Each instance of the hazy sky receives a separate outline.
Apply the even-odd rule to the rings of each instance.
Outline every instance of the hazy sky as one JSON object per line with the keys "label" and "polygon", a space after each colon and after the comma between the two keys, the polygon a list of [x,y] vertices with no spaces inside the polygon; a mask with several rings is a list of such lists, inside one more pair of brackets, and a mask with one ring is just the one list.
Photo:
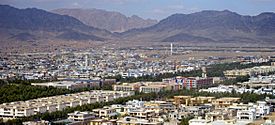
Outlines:
{"label": "hazy sky", "polygon": [[14,6],[19,8],[34,7],[42,9],[49,10],[60,8],[94,8],[103,9],[111,11],[117,11],[127,15],[127,16],[136,15],[140,16],[144,18],[151,18],[159,20],[165,18],[170,15],[176,13],[190,13],[199,11],[204,10],[223,10],[227,9],[241,14],[248,15],[256,15],[262,12],[275,12],[275,0],[0,0],[0,4],[6,4]]}

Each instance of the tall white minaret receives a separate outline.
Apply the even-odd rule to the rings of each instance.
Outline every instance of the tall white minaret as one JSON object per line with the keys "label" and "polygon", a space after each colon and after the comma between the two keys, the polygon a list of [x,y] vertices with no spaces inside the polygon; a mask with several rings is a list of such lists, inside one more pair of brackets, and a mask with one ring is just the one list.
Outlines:
{"label": "tall white minaret", "polygon": [[170,47],[171,51],[170,49],[170,54],[173,55],[173,43],[171,43],[171,49]]}
{"label": "tall white minaret", "polygon": [[85,58],[85,68],[87,68],[89,64],[88,59],[88,55],[86,55]]}
{"label": "tall white minaret", "polygon": [[201,69],[202,69],[202,76],[203,78],[207,78],[207,74],[206,67],[203,66]]}

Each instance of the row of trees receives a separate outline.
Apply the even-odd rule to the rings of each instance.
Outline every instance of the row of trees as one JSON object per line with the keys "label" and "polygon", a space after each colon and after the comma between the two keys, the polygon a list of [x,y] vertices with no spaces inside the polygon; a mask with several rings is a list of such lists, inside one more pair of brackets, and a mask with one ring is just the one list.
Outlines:
{"label": "row of trees", "polygon": [[18,84],[13,84],[11,85],[5,85],[1,87],[0,88],[0,104],[3,103],[17,101],[23,101],[42,97],[46,97],[50,96],[59,95],[77,92],[75,91],[74,91],[66,89],[61,89],[50,87],[42,87],[26,85]]}
{"label": "row of trees", "polygon": [[223,71],[236,69],[240,69],[251,68],[256,66],[271,65],[271,62],[258,63],[242,64],[239,62],[235,62],[233,63],[229,63],[217,64],[211,65],[207,68],[208,76],[213,77],[222,77],[224,76]]}
{"label": "row of trees", "polygon": [[182,118],[180,124],[178,125],[189,125],[189,120],[193,119],[195,117],[189,117],[185,118]]}
{"label": "row of trees", "polygon": [[4,85],[0,87],[0,104],[3,103],[11,102],[16,101],[22,101],[39,98],[44,97],[54,96],[59,95],[74,93],[79,92],[93,90],[100,90],[98,89],[107,90],[111,90],[112,88],[112,86],[111,85],[107,85],[102,87],[86,88],[79,89],[75,90],[63,89],[62,88],[46,87],[35,86],[20,84],[12,84],[8,85]]}
{"label": "row of trees", "polygon": [[248,76],[239,76],[234,79],[227,79],[220,83],[220,84],[225,85],[235,85],[235,84],[244,82],[249,81],[250,76],[246,75]]}
{"label": "row of trees", "polygon": [[112,77],[107,77],[105,78],[110,78],[115,79],[120,82],[126,82],[131,83],[143,81],[150,81],[155,82],[162,81],[162,79],[167,78],[169,78],[179,76],[192,77],[201,76],[202,72],[201,70],[194,70],[196,71],[184,72],[169,73],[165,73],[154,76],[148,75],[140,77],[134,78],[136,77],[128,77],[124,78],[120,75]]}
{"label": "row of trees", "polygon": [[[154,81],[152,82],[158,81],[162,81],[162,79],[167,78],[176,77],[174,76],[179,76],[192,77],[201,76],[202,72],[201,70],[194,70],[196,71],[185,72],[167,73],[161,74],[154,76],[148,76],[150,75],[135,78],[133,77],[122,78],[120,75],[113,77],[107,77],[110,78],[117,79],[117,81],[124,82],[128,82],[130,83],[142,81]],[[207,75],[210,77],[224,77],[224,76],[223,72],[227,70],[238,69],[251,68],[257,66],[268,65],[272,64],[270,62],[262,63],[240,64],[242,63],[236,62],[232,63],[228,63],[218,64],[211,65],[207,67]],[[238,77],[242,79],[248,77],[246,76],[244,77]],[[240,79],[236,80],[239,81]]]}
{"label": "row of trees", "polygon": [[8,83],[6,81],[2,80],[0,80],[0,87],[6,85]]}

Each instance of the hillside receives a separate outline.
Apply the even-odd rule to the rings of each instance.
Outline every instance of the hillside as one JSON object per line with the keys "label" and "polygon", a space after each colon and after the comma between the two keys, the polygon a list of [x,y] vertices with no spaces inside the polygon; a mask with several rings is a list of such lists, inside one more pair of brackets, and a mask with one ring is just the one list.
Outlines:
{"label": "hillside", "polygon": [[[6,5],[0,5],[0,30],[5,31],[5,35],[1,34],[3,37],[3,39],[10,40],[24,40],[43,39],[58,39],[63,37],[56,37],[68,31],[77,32],[86,38],[91,38],[88,40],[100,40],[104,39],[100,37],[111,37],[112,35],[111,33],[105,30],[98,29],[84,24],[78,20],[70,16],[60,15],[48,12],[40,9],[32,8],[23,9],[19,9]],[[92,37],[86,37],[90,35]],[[77,36],[80,37],[82,36]]]}
{"label": "hillside", "polygon": [[157,24],[150,27],[130,30],[121,34],[124,38],[133,39],[138,39],[152,41],[160,41],[173,42],[173,41],[184,42],[186,41],[191,42],[193,41],[200,42],[198,41],[205,42],[211,41],[222,42],[275,42],[275,13],[263,13],[259,15],[255,16],[245,16],[226,10],[224,11],[205,11],[189,14],[176,14],[172,15],[161,21]]}
{"label": "hillside", "polygon": [[114,32],[121,32],[136,28],[142,28],[146,27],[151,26],[157,23],[157,21],[156,20],[148,19],[143,19],[135,15],[128,17],[118,12],[107,11],[99,9],[57,9],[52,11],[52,12],[63,15],[68,15],[74,17],[82,22],[87,25],[98,28],[103,29]]}

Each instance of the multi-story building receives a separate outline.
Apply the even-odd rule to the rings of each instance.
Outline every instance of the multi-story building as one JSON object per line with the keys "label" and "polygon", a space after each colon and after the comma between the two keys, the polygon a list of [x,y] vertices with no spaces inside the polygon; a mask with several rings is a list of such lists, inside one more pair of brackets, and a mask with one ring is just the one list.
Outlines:
{"label": "multi-story building", "polygon": [[171,90],[171,86],[167,85],[150,85],[146,86],[141,86],[139,90],[140,92],[149,93],[156,93],[167,90]]}
{"label": "multi-story building", "polygon": [[240,98],[225,97],[223,98],[221,98],[213,100],[212,103],[215,107],[216,108],[222,108],[227,107],[233,104],[234,103],[240,102]]}
{"label": "multi-story building", "polygon": [[253,76],[248,79],[250,80],[247,82],[252,84],[255,83],[261,83],[270,84],[275,82],[275,75],[271,75],[267,76],[258,75],[257,77],[253,77]]}
{"label": "multi-story building", "polygon": [[151,119],[149,120],[140,118],[132,117],[127,116],[127,117],[122,118],[117,121],[117,125],[163,125],[163,121],[161,121],[158,119]]}
{"label": "multi-story building", "polygon": [[256,119],[256,117],[255,108],[251,108],[247,110],[239,110],[237,113],[237,119],[240,120],[247,120],[252,121]]}
{"label": "multi-story building", "polygon": [[152,101],[144,103],[144,107],[149,110],[153,110],[158,113],[163,112],[167,113],[169,112],[173,112],[175,109],[175,107],[172,102],[162,101]]}
{"label": "multi-story building", "polygon": [[138,82],[136,83],[124,83],[121,85],[114,85],[113,88],[115,91],[137,91],[147,93],[153,93],[153,92],[157,93],[162,91],[171,90],[175,89],[175,84],[170,84],[162,82]]}
{"label": "multi-story building", "polygon": [[207,77],[176,77],[175,82],[180,85],[181,85],[182,88],[193,89],[206,88],[212,85],[213,83],[213,78]]}
{"label": "multi-story building", "polygon": [[108,106],[101,108],[97,109],[93,109],[93,111],[96,115],[97,117],[102,118],[111,118],[119,115],[118,114],[116,111],[117,110],[111,107],[106,107]]}
{"label": "multi-story building", "polygon": [[205,119],[208,120],[212,121],[223,120],[227,120],[234,119],[235,115],[236,117],[237,112],[236,110],[224,109],[217,109],[210,111],[205,114]]}
{"label": "multi-story building", "polygon": [[252,103],[244,104],[243,103],[233,104],[227,108],[237,110],[237,119],[240,120],[254,120],[258,118],[260,118],[266,115],[270,114],[271,107],[264,101],[257,101],[256,103]]}
{"label": "multi-story building", "polygon": [[174,96],[174,101],[176,105],[178,105],[182,104],[186,106],[196,106],[207,103],[211,103],[213,99],[214,101],[215,97],[193,97],[193,98],[190,96]]}
{"label": "multi-story building", "polygon": [[211,125],[211,121],[209,120],[203,119],[200,117],[197,119],[192,119],[188,121],[189,125]]}
{"label": "multi-story building", "polygon": [[60,81],[54,82],[38,83],[31,83],[31,85],[36,86],[42,86],[51,87],[49,86],[57,88],[72,89],[70,90],[85,88],[100,87],[100,81],[98,80],[73,80],[69,81]]}
{"label": "multi-story building", "polygon": [[70,120],[77,121],[81,121],[82,122],[90,120],[95,118],[95,114],[91,112],[86,111],[84,112],[76,111],[73,113],[68,113],[68,119]]}
{"label": "multi-story building", "polygon": [[121,85],[114,85],[113,88],[114,91],[138,91],[140,86],[139,84],[135,83],[129,84],[131,83],[124,83]]}
{"label": "multi-story building", "polygon": [[136,109],[138,110],[134,110],[129,112],[129,116],[135,117],[138,118],[146,119],[153,118],[157,116],[156,112],[152,110],[140,109]]}

